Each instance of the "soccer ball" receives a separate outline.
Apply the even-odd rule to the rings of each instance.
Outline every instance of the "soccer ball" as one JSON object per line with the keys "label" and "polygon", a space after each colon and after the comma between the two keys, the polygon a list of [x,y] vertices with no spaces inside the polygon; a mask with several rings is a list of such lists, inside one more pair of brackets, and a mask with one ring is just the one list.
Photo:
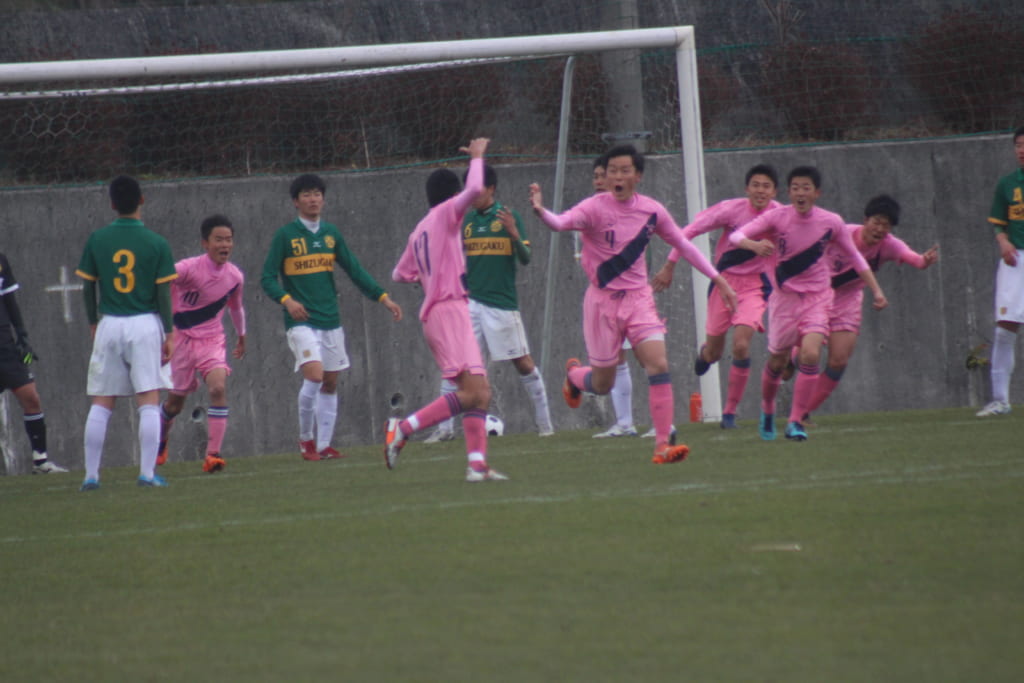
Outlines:
{"label": "soccer ball", "polygon": [[487,414],[485,422],[486,431],[489,436],[502,436],[504,432],[504,423],[502,419],[495,415]]}

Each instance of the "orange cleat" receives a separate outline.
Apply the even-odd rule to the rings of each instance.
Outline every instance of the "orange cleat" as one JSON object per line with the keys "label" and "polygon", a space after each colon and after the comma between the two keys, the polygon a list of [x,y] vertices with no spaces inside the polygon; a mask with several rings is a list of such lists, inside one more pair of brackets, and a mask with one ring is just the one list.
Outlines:
{"label": "orange cleat", "polygon": [[158,466],[164,465],[166,463],[168,456],[168,440],[164,440],[160,442],[156,464]]}
{"label": "orange cleat", "polygon": [[317,461],[321,459],[320,454],[317,452],[314,439],[306,441],[300,440],[300,455],[304,460]]}
{"label": "orange cleat", "polygon": [[223,470],[226,466],[225,460],[219,456],[219,453],[208,453],[205,458],[203,465],[203,471],[212,474]]}
{"label": "orange cleat", "polygon": [[655,448],[655,453],[652,459],[652,463],[657,464],[667,464],[679,462],[685,460],[691,450],[685,445],[678,445],[674,446],[667,444],[663,444]]}
{"label": "orange cleat", "polygon": [[582,392],[571,383],[568,376],[568,372],[573,368],[581,366],[581,362],[575,358],[570,358],[566,363],[566,377],[563,386],[562,391],[565,402],[570,408],[575,409],[581,405],[582,401]]}

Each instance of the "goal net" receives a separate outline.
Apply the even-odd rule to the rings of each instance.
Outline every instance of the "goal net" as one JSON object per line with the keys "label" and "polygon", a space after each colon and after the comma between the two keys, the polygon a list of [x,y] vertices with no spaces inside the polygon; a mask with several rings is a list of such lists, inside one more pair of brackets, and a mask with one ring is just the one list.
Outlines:
{"label": "goal net", "polygon": [[[0,187],[100,182],[122,172],[150,179],[281,174],[308,170],[361,172],[442,161],[473,135],[483,132],[501,142],[491,157],[498,161],[557,159],[558,171],[552,202],[559,209],[567,158],[593,158],[617,139],[635,140],[647,154],[682,154],[688,212],[692,215],[705,206],[696,62],[691,26],[523,37],[299,50],[28,63],[0,65],[0,124],[7,132],[0,144]],[[706,283],[698,273],[694,288],[698,330],[703,332]],[[717,377],[709,377],[702,391],[708,417],[717,413]]]}

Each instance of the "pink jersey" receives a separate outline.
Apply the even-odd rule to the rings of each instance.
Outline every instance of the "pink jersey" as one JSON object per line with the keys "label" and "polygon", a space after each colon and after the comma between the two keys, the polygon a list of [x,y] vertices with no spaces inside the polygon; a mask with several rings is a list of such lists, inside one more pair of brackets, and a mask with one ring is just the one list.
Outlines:
{"label": "pink jersey", "polygon": [[409,236],[406,247],[392,273],[393,280],[400,282],[419,282],[423,288],[424,300],[420,310],[420,321],[425,321],[431,309],[437,302],[449,300],[466,300],[468,296],[464,281],[466,266],[461,230],[462,217],[483,189],[483,159],[471,159],[465,187],[459,194],[431,208]]}
{"label": "pink jersey", "polygon": [[717,277],[718,272],[697,248],[684,235],[663,205],[653,199],[638,193],[625,202],[619,202],[611,193],[603,192],[585,199],[569,210],[557,215],[545,209],[540,218],[554,231],[575,230],[581,232],[582,244],[581,264],[592,286],[602,289],[625,291],[649,287],[646,262],[643,256],[652,234],[656,234],[679,251],[680,255],[709,278]]}
{"label": "pink jersey", "polygon": [[839,215],[815,206],[807,214],[801,214],[792,206],[782,206],[763,213],[731,234],[728,240],[737,247],[744,237],[754,240],[769,238],[775,245],[775,265],[773,274],[774,286],[791,293],[808,294],[828,289],[831,285],[831,274],[828,262],[824,257],[826,248],[834,246],[849,259],[854,270],[859,273],[869,270],[867,262],[857,250],[843,220]]}
{"label": "pink jersey", "polygon": [[[722,201],[698,213],[694,220],[683,229],[683,236],[690,241],[697,236],[721,228],[722,234],[715,245],[714,262],[715,266],[720,272],[742,276],[766,272],[771,262],[768,258],[758,257],[754,252],[739,248],[729,242],[728,238],[736,229],[752,220],[764,212],[783,205],[773,200],[761,211],[756,210],[747,198],[737,198]],[[674,263],[680,259],[680,252],[673,249],[667,258]]]}
{"label": "pink jersey", "polygon": [[[873,271],[877,271],[883,263],[891,261],[898,263],[905,263],[922,270],[925,266],[924,257],[913,250],[904,242],[890,234],[874,245],[869,247],[864,244],[861,238],[863,224],[847,224],[845,228],[860,253]],[[859,278],[845,252],[830,246],[826,253],[832,276],[832,285],[836,292],[837,297],[848,291],[860,290],[863,286],[863,281]]]}
{"label": "pink jersey", "polygon": [[221,320],[225,305],[229,311],[237,336],[245,335],[246,322],[242,298],[244,276],[241,270],[230,262],[218,266],[207,254],[179,260],[175,265],[178,277],[172,281],[172,294],[173,320],[175,329],[184,335],[195,338],[223,338],[224,332]]}

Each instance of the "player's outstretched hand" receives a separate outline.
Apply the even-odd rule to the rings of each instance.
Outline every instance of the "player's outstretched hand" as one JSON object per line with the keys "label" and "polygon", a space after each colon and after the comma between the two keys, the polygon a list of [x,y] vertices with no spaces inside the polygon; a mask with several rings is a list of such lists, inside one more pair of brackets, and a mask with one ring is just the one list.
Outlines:
{"label": "player's outstretched hand", "polygon": [[520,240],[520,236],[514,215],[512,213],[508,208],[503,206],[497,211],[497,216],[508,233],[513,240]]}
{"label": "player's outstretched hand", "polygon": [[536,183],[531,183],[529,187],[530,196],[529,196],[532,207],[534,210],[539,212],[543,210],[543,198],[540,186]]}
{"label": "player's outstretched hand", "polygon": [[674,270],[674,265],[671,261],[667,261],[665,265],[655,274],[651,281],[652,288],[654,292],[659,293],[668,289],[672,282]]}
{"label": "player's outstretched hand", "polygon": [[394,321],[397,322],[402,320],[403,314],[401,307],[387,295],[384,295],[381,302],[392,314]]}
{"label": "player's outstretched hand", "polygon": [[939,254],[938,252],[939,248],[938,244],[935,244],[923,254],[925,268],[931,266],[939,260]]}
{"label": "player's outstretched hand", "polygon": [[489,143],[491,139],[481,137],[472,139],[467,147],[461,147],[459,151],[469,155],[471,159],[479,158],[483,158]]}

